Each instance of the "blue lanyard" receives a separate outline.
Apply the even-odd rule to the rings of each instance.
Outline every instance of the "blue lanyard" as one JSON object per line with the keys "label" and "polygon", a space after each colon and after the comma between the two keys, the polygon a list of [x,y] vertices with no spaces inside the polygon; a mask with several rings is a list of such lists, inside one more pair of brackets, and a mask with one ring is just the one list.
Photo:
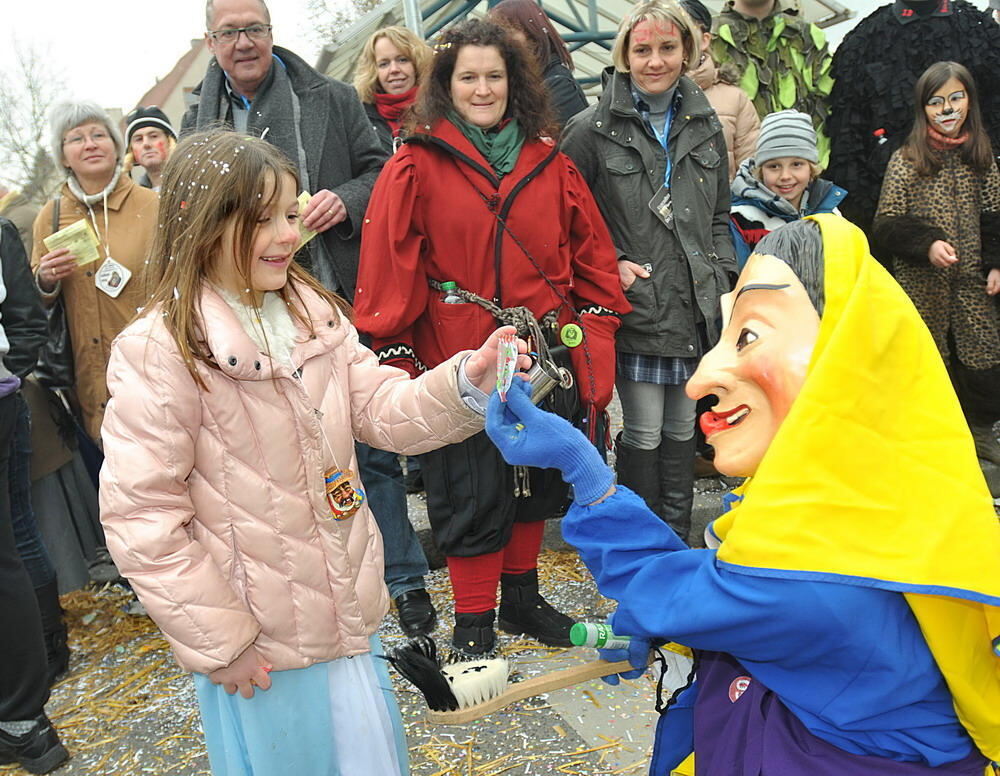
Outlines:
{"label": "blue lanyard", "polygon": [[668,110],[662,134],[658,132],[647,116],[646,120],[664,151],[666,160],[666,166],[664,178],[664,186],[669,189],[672,169],[672,161],[669,151],[669,136],[672,123],[674,116],[676,104],[676,99],[673,99]]}

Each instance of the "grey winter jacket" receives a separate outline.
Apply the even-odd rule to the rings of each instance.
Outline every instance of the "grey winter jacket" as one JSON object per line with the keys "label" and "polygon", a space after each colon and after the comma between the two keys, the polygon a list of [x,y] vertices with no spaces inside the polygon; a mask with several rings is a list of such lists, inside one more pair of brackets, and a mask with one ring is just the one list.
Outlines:
{"label": "grey winter jacket", "polygon": [[613,237],[620,258],[653,268],[649,279],[638,278],[625,293],[634,310],[625,316],[617,338],[618,351],[651,355],[688,357],[702,355],[719,337],[719,297],[733,286],[737,273],[729,227],[729,181],[727,152],[722,126],[702,90],[686,77],[679,78],[677,91],[679,101],[670,132],[669,147],[673,162],[671,187],[675,223],[668,229],[651,210],[648,204],[663,183],[666,166],[664,151],[635,108],[628,74],[607,69],[604,75],[604,91],[598,103],[573,117],[564,131],[561,149],[571,157],[589,183]]}

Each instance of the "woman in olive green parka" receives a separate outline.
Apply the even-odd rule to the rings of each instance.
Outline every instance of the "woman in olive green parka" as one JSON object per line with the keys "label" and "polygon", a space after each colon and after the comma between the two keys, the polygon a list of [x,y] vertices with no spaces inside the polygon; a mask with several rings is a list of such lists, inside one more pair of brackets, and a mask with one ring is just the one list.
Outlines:
{"label": "woman in olive green parka", "polygon": [[738,273],[728,226],[729,184],[727,152],[722,126],[702,90],[682,74],[698,62],[700,33],[674,0],[652,0],[639,5],[620,25],[613,51],[615,66],[604,73],[604,91],[598,103],[574,117],[564,131],[562,148],[573,160],[589,183],[610,230],[617,249],[620,280],[634,311],[625,316],[617,337],[617,385],[625,424],[617,445],[618,481],[635,491],[686,541],[689,530],[693,479],[695,403],[684,395],[684,384],[719,334],[719,296],[730,289]]}

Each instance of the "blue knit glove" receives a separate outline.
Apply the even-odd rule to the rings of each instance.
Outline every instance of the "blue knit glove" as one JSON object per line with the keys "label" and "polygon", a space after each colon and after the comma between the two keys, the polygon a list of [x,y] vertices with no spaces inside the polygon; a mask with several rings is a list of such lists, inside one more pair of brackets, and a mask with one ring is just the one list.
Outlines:
{"label": "blue knit glove", "polygon": [[486,431],[508,464],[561,470],[563,479],[573,486],[575,501],[584,505],[593,503],[605,495],[614,483],[614,476],[595,448],[583,434],[563,418],[539,408],[530,401],[531,386],[526,380],[515,378],[503,403],[495,390],[491,396],[486,417]]}
{"label": "blue knit glove", "polygon": [[[652,641],[637,637],[631,637],[628,649],[597,649],[601,659],[610,662],[615,662],[627,659],[635,669],[633,670],[602,677],[602,681],[610,685],[615,686],[619,684],[620,678],[629,679],[634,679],[644,674],[648,666],[650,653],[653,647]],[[609,616],[607,625],[611,626],[611,617]]]}

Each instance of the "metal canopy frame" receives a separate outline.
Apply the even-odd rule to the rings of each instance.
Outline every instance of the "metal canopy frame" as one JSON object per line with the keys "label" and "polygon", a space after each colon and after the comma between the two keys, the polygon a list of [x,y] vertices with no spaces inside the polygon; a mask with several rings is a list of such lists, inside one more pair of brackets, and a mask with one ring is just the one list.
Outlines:
{"label": "metal canopy frame", "polygon": [[[335,78],[349,82],[353,79],[355,62],[363,44],[374,31],[388,25],[406,23],[406,6],[419,6],[423,36],[430,41],[445,27],[467,16],[482,16],[500,0],[387,0],[364,15],[321,51],[316,68]],[[572,51],[577,79],[589,94],[597,95],[601,73],[610,63],[610,52],[620,19],[634,7],[630,0],[541,0],[540,4]],[[798,6],[804,18],[825,27],[849,19],[853,13],[837,0],[799,0],[790,4]],[[711,10],[716,11],[723,5],[724,0],[705,0]]]}

